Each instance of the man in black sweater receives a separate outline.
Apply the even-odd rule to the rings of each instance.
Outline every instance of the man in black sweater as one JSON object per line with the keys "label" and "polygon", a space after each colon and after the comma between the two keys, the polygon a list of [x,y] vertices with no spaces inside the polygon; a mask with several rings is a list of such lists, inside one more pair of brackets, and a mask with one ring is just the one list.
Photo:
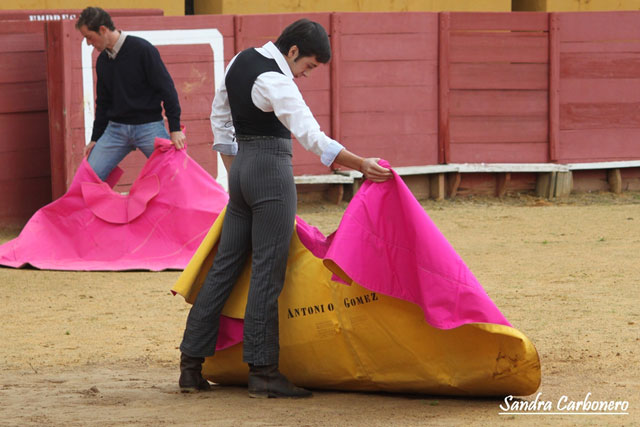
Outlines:
{"label": "man in black sweater", "polygon": [[[95,119],[90,143],[84,152],[89,153],[88,162],[101,180],[105,180],[121,160],[130,152],[138,148],[148,157],[153,153],[155,137],[170,138],[176,149],[184,148],[185,136],[181,129],[180,122],[181,111],[177,93],[172,79],[155,47],[144,39],[130,35],[116,29],[109,14],[99,7],[87,7],[82,12],[75,26],[81,32],[88,44],[101,52],[96,62],[97,82],[97,93]],[[162,105],[169,124],[170,136],[167,132],[162,116]]]}

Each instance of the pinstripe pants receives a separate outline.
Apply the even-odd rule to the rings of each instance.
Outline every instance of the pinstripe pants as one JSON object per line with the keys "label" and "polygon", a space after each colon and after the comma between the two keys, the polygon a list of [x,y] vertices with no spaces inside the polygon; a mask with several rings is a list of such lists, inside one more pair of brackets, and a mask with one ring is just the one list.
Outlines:
{"label": "pinstripe pants", "polygon": [[243,362],[261,366],[278,364],[279,350],[278,299],[284,283],[289,247],[294,227],[297,199],[292,168],[292,144],[290,139],[271,137],[248,137],[238,136],[238,151],[229,173],[229,199],[217,252],[212,266],[189,314],[180,350],[191,357],[206,357],[214,354],[219,328],[219,319],[224,305],[245,264],[246,258],[252,254],[252,272],[244,322]]}

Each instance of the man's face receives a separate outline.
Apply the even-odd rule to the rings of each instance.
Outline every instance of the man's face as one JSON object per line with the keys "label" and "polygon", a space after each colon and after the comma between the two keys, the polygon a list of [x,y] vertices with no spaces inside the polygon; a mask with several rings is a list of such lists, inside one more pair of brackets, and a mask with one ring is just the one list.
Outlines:
{"label": "man's face", "polygon": [[298,48],[295,45],[290,48],[289,52],[286,57],[286,59],[295,78],[302,77],[308,77],[313,69],[314,69],[320,65],[315,56],[310,56],[300,57]]}
{"label": "man's face", "polygon": [[107,36],[106,27],[103,26],[99,27],[99,31],[97,32],[89,30],[85,24],[78,29],[86,40],[88,45],[92,46],[100,52],[104,50],[107,46]]}

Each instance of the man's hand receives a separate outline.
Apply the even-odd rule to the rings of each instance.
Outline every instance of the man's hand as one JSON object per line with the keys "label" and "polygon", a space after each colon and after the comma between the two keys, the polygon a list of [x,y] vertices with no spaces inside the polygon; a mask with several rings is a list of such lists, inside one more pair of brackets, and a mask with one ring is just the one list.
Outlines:
{"label": "man's hand", "polygon": [[186,137],[182,131],[175,131],[170,133],[170,138],[175,148],[179,150],[184,148],[185,146],[186,141]]}
{"label": "man's hand", "polygon": [[379,158],[364,158],[360,170],[363,174],[365,178],[370,180],[373,182],[383,182],[391,178],[392,174],[390,170],[381,166],[378,164]]}
{"label": "man's hand", "polygon": [[96,141],[90,141],[90,143],[85,146],[84,151],[84,156],[87,157],[89,157],[88,156],[95,145],[96,143]]}

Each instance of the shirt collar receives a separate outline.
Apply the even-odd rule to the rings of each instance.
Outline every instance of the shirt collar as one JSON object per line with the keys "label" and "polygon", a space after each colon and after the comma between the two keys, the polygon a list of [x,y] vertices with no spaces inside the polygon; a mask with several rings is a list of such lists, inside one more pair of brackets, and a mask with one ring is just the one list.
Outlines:
{"label": "shirt collar", "polygon": [[120,35],[119,36],[117,41],[112,49],[105,49],[110,59],[115,59],[122,46],[127,35],[125,32],[119,30]]}
{"label": "shirt collar", "polygon": [[267,57],[274,59],[281,70],[285,75],[293,79],[294,77],[287,61],[283,54],[280,52],[273,42],[269,42],[257,50],[262,54]]}

